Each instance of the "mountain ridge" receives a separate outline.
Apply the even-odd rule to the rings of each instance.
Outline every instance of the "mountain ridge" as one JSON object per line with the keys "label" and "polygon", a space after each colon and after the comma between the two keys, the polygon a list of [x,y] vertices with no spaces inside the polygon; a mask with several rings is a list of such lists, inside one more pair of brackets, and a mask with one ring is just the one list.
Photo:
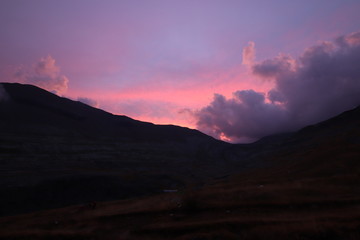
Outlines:
{"label": "mountain ridge", "polygon": [[29,85],[1,83],[9,96],[0,103],[0,161],[2,168],[0,172],[0,194],[5,197],[0,198],[0,215],[10,215],[95,201],[105,201],[157,194],[166,189],[181,189],[191,186],[198,188],[221,179],[228,179],[238,175],[245,182],[252,178],[257,182],[264,178],[283,179],[322,176],[332,176],[338,172],[343,174],[352,172],[359,167],[357,161],[360,131],[360,106],[323,122],[303,128],[296,132],[265,137],[254,143],[248,144],[231,144],[216,140],[196,130],[170,125],[155,125],[151,123],[140,122],[127,117],[114,115],[79,102],[59,97],[42,89]]}
{"label": "mountain ridge", "polygon": [[[200,185],[204,180],[227,171],[221,160],[222,149],[229,145],[195,130],[171,125],[156,125],[131,119],[125,116],[117,116],[81,103],[57,96],[35,86],[12,83],[1,83],[9,98],[0,102],[0,160],[2,165],[0,189],[4,198],[0,199],[0,214],[11,214],[61,206],[96,200],[107,200],[139,196],[161,192],[162,189],[183,187],[187,182],[196,182]],[[33,199],[25,204],[16,199]],[[91,186],[85,187],[87,182],[92,182]]]}
{"label": "mountain ridge", "polygon": [[179,239],[237,239],[252,240],[285,239],[311,239],[326,240],[359,239],[360,235],[360,160],[360,108],[358,107],[325,121],[303,128],[296,132],[270,136],[251,144],[226,144],[219,141],[205,141],[195,144],[192,140],[167,142],[150,142],[140,138],[118,140],[102,138],[91,134],[87,136],[45,130],[39,136],[32,131],[23,134],[25,128],[5,134],[0,128],[0,239],[102,239]]}
{"label": "mountain ridge", "polygon": [[[128,138],[139,138],[144,140],[153,135],[156,127],[165,129],[157,140],[163,137],[169,140],[178,140],[180,137],[177,130],[182,129],[185,134],[200,137],[208,137],[208,136],[196,130],[172,125],[157,125],[146,122],[138,121],[123,115],[115,115],[102,110],[94,108],[83,103],[58,96],[40,88],[30,85],[26,85],[14,83],[1,83],[11,99],[6,101],[14,102],[12,107],[16,108],[23,113],[23,117],[27,117],[27,121],[34,123],[38,122],[55,125],[63,126],[65,124],[55,118],[71,120],[71,124],[77,124],[81,121],[81,125],[85,124],[86,129],[81,132],[93,130],[95,124],[100,125],[101,130],[113,136],[117,133],[121,136],[124,135]],[[20,123],[24,124],[24,119],[19,117],[8,119],[9,122],[23,121]],[[43,119],[39,110],[47,111],[51,116],[47,116]],[[138,131],[136,131],[137,135],[127,130],[129,128],[134,131],[138,128],[142,128]],[[92,124],[93,126],[87,126],[87,123]],[[76,126],[81,130],[82,126]],[[145,137],[147,130],[149,133]],[[172,134],[177,136],[171,137]],[[155,140],[150,138],[147,140]],[[36,111],[35,113],[29,111]],[[9,113],[3,115],[9,115]]]}

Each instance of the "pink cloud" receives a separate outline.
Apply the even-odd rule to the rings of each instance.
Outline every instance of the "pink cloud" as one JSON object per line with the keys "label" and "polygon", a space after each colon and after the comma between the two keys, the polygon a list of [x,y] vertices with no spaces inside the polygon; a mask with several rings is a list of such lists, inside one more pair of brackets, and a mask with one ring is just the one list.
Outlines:
{"label": "pink cloud", "polygon": [[11,82],[16,82],[35,85],[42,88],[60,95],[64,94],[67,91],[69,79],[65,76],[60,74],[60,68],[56,64],[55,59],[50,56],[42,58],[35,64],[31,67],[25,66],[20,66],[13,72]]}
{"label": "pink cloud", "polygon": [[242,63],[245,65],[250,66],[254,63],[255,57],[255,43],[251,41],[248,44],[248,46],[244,47],[242,54]]}

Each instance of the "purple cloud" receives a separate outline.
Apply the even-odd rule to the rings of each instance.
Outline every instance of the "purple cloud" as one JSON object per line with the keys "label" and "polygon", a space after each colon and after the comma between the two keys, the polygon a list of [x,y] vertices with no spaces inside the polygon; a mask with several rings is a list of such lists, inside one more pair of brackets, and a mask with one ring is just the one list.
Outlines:
{"label": "purple cloud", "polygon": [[217,138],[230,139],[235,142],[255,140],[267,135],[296,130],[307,125],[321,121],[336,115],[344,111],[355,107],[360,104],[360,31],[348,35],[342,36],[331,42],[323,42],[307,49],[303,53],[297,60],[284,54],[252,65],[252,71],[256,75],[274,82],[274,88],[266,93],[261,93],[250,90],[235,92],[232,98],[228,99],[217,93],[210,105],[201,109],[195,113],[197,120],[197,128]]}
{"label": "purple cloud", "polygon": [[201,130],[217,138],[230,139],[235,142],[251,142],[263,136],[275,133],[280,131],[286,127],[286,129],[291,129],[290,126],[285,126],[289,121],[289,116],[282,106],[265,102],[265,95],[262,93],[256,92],[252,90],[246,90],[242,91],[238,91],[233,94],[233,98],[227,99],[223,96],[219,94],[216,94],[212,103],[208,106],[195,113],[197,120],[197,127]]}
{"label": "purple cloud", "polygon": [[251,66],[253,63],[255,59],[255,43],[251,41],[248,44],[248,46],[244,47],[242,53],[242,63],[245,65]]}
{"label": "purple cloud", "polygon": [[286,55],[280,54],[280,55],[272,59],[270,59],[266,60],[259,64],[255,64],[252,66],[254,74],[259,75],[262,77],[267,78],[277,77],[280,74],[285,74],[288,72],[292,71],[296,65],[296,62],[291,57]]}

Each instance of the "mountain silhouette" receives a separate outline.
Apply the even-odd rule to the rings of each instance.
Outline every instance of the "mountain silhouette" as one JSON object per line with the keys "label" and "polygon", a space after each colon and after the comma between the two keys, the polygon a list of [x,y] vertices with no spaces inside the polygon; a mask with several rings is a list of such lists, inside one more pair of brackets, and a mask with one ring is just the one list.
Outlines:
{"label": "mountain silhouette", "polygon": [[34,86],[11,83],[1,83],[7,95],[0,103],[0,158],[1,166],[0,179],[0,215],[9,215],[90,202],[130,198],[155,194],[167,190],[176,190],[190,187],[199,189],[213,182],[230,181],[223,188],[231,186],[240,186],[245,183],[252,182],[262,185],[269,182],[283,183],[289,181],[320,178],[335,179],[351,179],[359,173],[360,145],[360,106],[328,120],[302,129],[296,132],[280,134],[266,137],[252,144],[230,144],[212,138],[196,130],[170,125],[159,125],[138,121],[125,116],[114,115],[79,102],[63,98]]}
{"label": "mountain silhouette", "polygon": [[229,145],[206,135],[196,130],[170,125],[159,125],[135,120],[125,116],[114,115],[79,102],[58,96],[35,86],[15,83],[1,83],[7,95],[6,100],[0,101],[0,159],[2,167],[0,189],[3,197],[0,201],[0,214],[9,214],[46,208],[62,206],[96,200],[106,200],[131,197],[161,192],[165,189],[183,187],[187,181],[200,183],[206,179],[226,171],[219,159],[223,148]]}
{"label": "mountain silhouette", "polygon": [[155,125],[151,123],[137,121],[125,116],[114,115],[99,109],[91,107],[83,103],[60,97],[35,86],[15,83],[1,83],[9,96],[8,100],[2,102],[0,111],[2,116],[0,120],[7,127],[3,130],[12,130],[16,129],[21,125],[23,131],[50,134],[53,132],[54,134],[69,133],[84,137],[107,138],[111,137],[115,140],[136,141],[149,141],[164,142],[168,141],[185,142],[191,138],[203,139],[207,141],[212,141],[208,136],[196,130],[170,125]]}

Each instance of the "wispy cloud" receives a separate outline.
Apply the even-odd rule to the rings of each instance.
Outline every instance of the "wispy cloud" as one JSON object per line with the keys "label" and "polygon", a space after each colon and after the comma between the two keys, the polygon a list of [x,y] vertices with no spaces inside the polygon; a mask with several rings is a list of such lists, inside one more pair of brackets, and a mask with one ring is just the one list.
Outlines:
{"label": "wispy cloud", "polygon": [[40,87],[57,94],[62,95],[67,91],[69,79],[65,75],[60,74],[60,70],[56,63],[55,59],[50,56],[42,58],[36,63],[30,67],[26,66],[22,66],[18,67],[16,71],[14,72],[12,81],[15,82],[30,84]]}
{"label": "wispy cloud", "polygon": [[248,44],[248,46],[244,47],[242,53],[242,62],[244,65],[251,66],[253,65],[255,58],[255,53],[256,55],[255,48],[255,43],[251,41]]}

